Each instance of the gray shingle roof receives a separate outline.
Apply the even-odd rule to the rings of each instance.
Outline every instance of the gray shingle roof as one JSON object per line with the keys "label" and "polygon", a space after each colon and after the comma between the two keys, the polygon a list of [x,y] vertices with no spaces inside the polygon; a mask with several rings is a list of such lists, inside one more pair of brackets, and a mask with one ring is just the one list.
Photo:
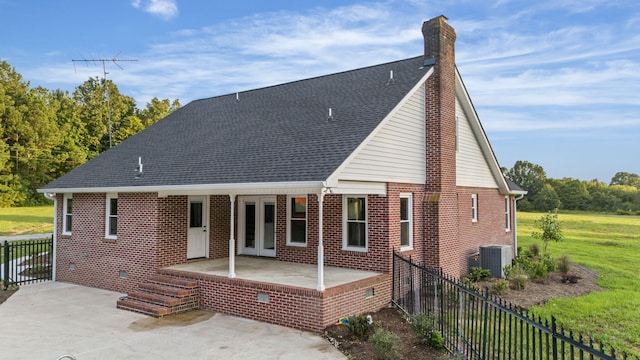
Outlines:
{"label": "gray shingle roof", "polygon": [[[422,67],[422,56],[399,61],[239,93],[239,100],[232,94],[193,101],[155,124],[40,189],[89,188],[276,182],[323,181],[341,164],[415,85],[422,79],[429,69]],[[139,179],[135,179],[138,157],[142,157],[144,173]],[[387,85],[391,69],[394,75],[394,84]],[[329,108],[333,109],[333,121],[327,121]]]}
{"label": "gray shingle roof", "polygon": [[510,191],[521,192],[528,192],[512,180],[509,178],[505,176],[504,179],[505,179],[507,184]]}

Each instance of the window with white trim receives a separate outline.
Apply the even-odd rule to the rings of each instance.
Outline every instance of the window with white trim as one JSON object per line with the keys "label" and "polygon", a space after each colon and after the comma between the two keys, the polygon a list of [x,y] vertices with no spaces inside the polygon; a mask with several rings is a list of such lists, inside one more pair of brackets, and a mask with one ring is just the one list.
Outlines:
{"label": "window with white trim", "polygon": [[472,222],[477,222],[478,220],[478,198],[477,194],[471,194],[471,218]]}
{"label": "window with white trim", "polygon": [[288,199],[287,214],[288,218],[287,227],[287,245],[298,246],[306,246],[307,242],[307,196],[289,196]]}
{"label": "window with white trim", "polygon": [[510,198],[509,196],[505,196],[505,230],[510,232],[511,228],[511,205]]}
{"label": "window with white trim", "polygon": [[367,200],[366,196],[352,196],[344,195],[343,202],[343,248],[346,250],[367,251]]}
{"label": "window with white trim", "polygon": [[412,193],[400,193],[400,244],[402,250],[408,250],[413,248],[413,230],[412,197]]}
{"label": "window with white trim", "polygon": [[111,239],[117,239],[117,220],[118,210],[117,212],[118,204],[118,199],[117,194],[106,194],[106,212],[105,225],[105,237]]}
{"label": "window with white trim", "polygon": [[62,234],[69,235],[72,233],[72,221],[73,203],[72,194],[64,194],[63,199],[63,229]]}

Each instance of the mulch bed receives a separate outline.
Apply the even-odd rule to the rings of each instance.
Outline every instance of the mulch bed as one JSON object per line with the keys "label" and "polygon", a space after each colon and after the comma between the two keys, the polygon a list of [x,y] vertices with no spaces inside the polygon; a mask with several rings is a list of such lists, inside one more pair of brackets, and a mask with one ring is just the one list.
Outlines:
{"label": "mulch bed", "polygon": [[[524,290],[506,290],[499,297],[522,309],[527,309],[532,306],[545,304],[549,299],[560,297],[575,297],[585,295],[591,292],[604,290],[597,285],[598,274],[588,267],[576,264],[571,264],[569,275],[576,275],[577,283],[569,283],[563,280],[563,273],[551,273],[547,279],[542,282],[528,281]],[[403,345],[403,359],[446,359],[446,353],[440,352],[426,345],[418,338],[402,315],[400,311],[394,308],[385,308],[372,315],[375,326],[380,326],[399,336]],[[341,324],[336,324],[325,329],[325,337],[340,350],[355,360],[376,360],[383,359],[376,351],[374,345],[365,339],[352,338],[347,327]],[[490,288],[495,279],[477,283],[481,289]]]}
{"label": "mulch bed", "polygon": [[[384,308],[377,312],[372,314],[374,328],[381,327],[399,336],[402,343],[402,359],[431,360],[443,358],[446,353],[438,351],[427,345],[420,339],[416,335],[402,315],[400,311],[394,308]],[[352,359],[361,360],[379,360],[384,359],[377,353],[373,344],[366,339],[360,339],[352,338],[347,327],[341,324],[336,324],[325,329],[325,337],[345,354],[350,355]]]}
{"label": "mulch bed", "polygon": [[[561,297],[576,297],[585,295],[591,292],[604,290],[597,285],[598,274],[593,270],[585,266],[572,263],[568,274],[577,276],[577,283],[568,283],[563,281],[563,274],[559,273],[550,273],[548,278],[541,282],[537,282],[531,281],[527,282],[524,290],[513,290],[509,289],[499,295],[500,298],[513,304],[523,309],[527,309],[533,306],[544,305],[549,299]],[[490,287],[495,280],[484,281],[476,284],[482,289]]]}
{"label": "mulch bed", "polygon": [[4,302],[16,292],[18,291],[18,289],[4,290],[3,291],[0,287],[0,304],[4,303]]}

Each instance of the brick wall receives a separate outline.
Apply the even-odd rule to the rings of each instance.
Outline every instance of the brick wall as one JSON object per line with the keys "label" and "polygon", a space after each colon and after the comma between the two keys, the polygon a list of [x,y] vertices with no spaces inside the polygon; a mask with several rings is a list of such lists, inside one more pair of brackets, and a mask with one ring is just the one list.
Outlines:
{"label": "brick wall", "polygon": [[[323,311],[322,326],[325,327],[335,323],[343,316],[364,314],[364,313],[377,311],[391,303],[392,285],[392,280],[391,275],[387,274],[350,284],[346,284],[328,289],[323,296]],[[373,291],[373,296],[367,296],[367,290]]]}
{"label": "brick wall", "polygon": [[291,246],[286,244],[287,235],[286,234],[288,218],[287,217],[287,210],[286,206],[289,206],[286,195],[277,195],[277,226],[276,233],[277,245],[276,256],[277,260],[300,263],[317,264],[318,228],[318,206],[317,195],[313,194],[307,194],[307,242],[306,246]]}
{"label": "brick wall", "polygon": [[[458,250],[455,258],[444,254],[443,261],[446,266],[445,271],[449,274],[459,277],[467,273],[467,256],[473,253],[479,252],[479,246],[494,244],[513,246],[513,231],[506,231],[505,216],[505,197],[496,189],[480,188],[458,187],[459,209],[459,219],[460,233],[459,240],[456,246]],[[471,194],[477,194],[478,204],[478,222],[471,222]],[[513,224],[513,211],[511,211],[511,224]]]}
{"label": "brick wall", "polygon": [[[229,248],[230,230],[229,226],[230,222],[230,212],[231,208],[230,203],[230,197],[227,195],[214,195],[209,197],[210,209],[209,213],[210,217],[210,236],[209,257],[213,259],[229,257]],[[235,219],[237,223],[237,205],[236,207]],[[235,233],[237,239],[237,230]]]}
{"label": "brick wall", "polygon": [[188,196],[168,196],[166,197],[158,198],[158,233],[157,244],[158,248],[157,267],[163,267],[186,262],[187,244],[186,240],[187,236],[188,212]]}
{"label": "brick wall", "polygon": [[[336,323],[341,316],[345,316],[376,311],[390,303],[391,295],[391,275],[383,275],[332,288],[324,292],[311,289],[248,281],[240,279],[229,279],[224,277],[202,274],[198,274],[201,295],[200,304],[201,308],[212,311],[309,331],[320,332],[327,326]],[[366,291],[373,288],[373,296],[367,296]],[[263,297],[263,301],[258,300],[258,293]],[[264,296],[268,297],[268,301],[264,301]]]}
{"label": "brick wall", "polygon": [[[427,244],[424,240],[425,234],[424,203],[425,189],[424,185],[389,183],[387,189],[387,194],[389,210],[389,215],[388,219],[390,248],[389,255],[390,266],[391,264],[393,251],[399,252],[405,257],[411,257],[414,261],[423,262],[422,256],[425,250]],[[413,231],[413,248],[408,250],[402,250],[400,243],[400,193],[412,193]]]}
{"label": "brick wall", "polygon": [[[364,252],[358,251],[343,250],[343,225],[342,206],[343,196],[335,194],[325,195],[324,202],[323,239],[326,265],[340,267],[388,273],[390,269],[389,245],[388,241],[389,237],[387,223],[388,217],[387,196],[367,195],[367,235],[368,251]],[[311,225],[317,227],[317,213]]]}
{"label": "brick wall", "polygon": [[[62,215],[57,217],[58,221],[56,274],[59,281],[69,282],[121,292],[128,292],[155,272],[155,265],[158,207],[156,194],[138,193],[134,194],[118,194],[118,218],[117,239],[105,239],[105,194],[73,194],[73,226],[71,235],[61,235]],[[62,195],[58,195],[58,214],[62,214]]]}

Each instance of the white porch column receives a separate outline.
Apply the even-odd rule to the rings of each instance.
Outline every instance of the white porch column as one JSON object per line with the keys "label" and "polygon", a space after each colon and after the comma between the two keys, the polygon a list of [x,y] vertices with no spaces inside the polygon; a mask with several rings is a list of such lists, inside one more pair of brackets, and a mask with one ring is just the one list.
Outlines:
{"label": "white porch column", "polygon": [[323,201],[326,189],[324,187],[318,195],[318,208],[319,212],[318,227],[318,278],[317,291],[325,291],[324,276],[324,259],[323,236]]}
{"label": "white porch column", "polygon": [[236,278],[235,269],[235,233],[234,229],[235,217],[235,204],[236,194],[229,194],[230,200],[230,228],[229,251],[229,269],[228,278]]}

